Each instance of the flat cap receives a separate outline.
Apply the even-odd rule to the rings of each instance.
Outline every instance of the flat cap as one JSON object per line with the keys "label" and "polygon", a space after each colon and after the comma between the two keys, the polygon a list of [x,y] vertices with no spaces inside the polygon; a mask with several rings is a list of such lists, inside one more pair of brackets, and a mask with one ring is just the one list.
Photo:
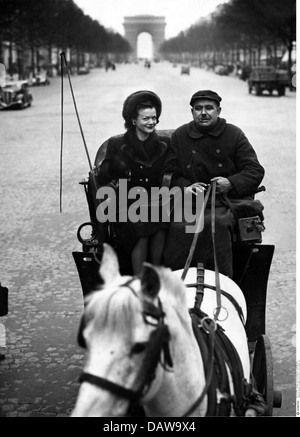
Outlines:
{"label": "flat cap", "polygon": [[190,105],[193,106],[194,101],[200,99],[207,99],[216,101],[219,105],[222,100],[222,99],[216,92],[209,90],[200,90],[202,91],[198,91],[194,94],[193,95],[190,101]]}
{"label": "flat cap", "polygon": [[135,111],[138,104],[149,101],[152,102],[157,111],[157,119],[161,115],[162,103],[160,99],[154,92],[146,90],[142,90],[131,94],[126,99],[124,103],[123,108],[122,115],[125,120],[132,115]]}

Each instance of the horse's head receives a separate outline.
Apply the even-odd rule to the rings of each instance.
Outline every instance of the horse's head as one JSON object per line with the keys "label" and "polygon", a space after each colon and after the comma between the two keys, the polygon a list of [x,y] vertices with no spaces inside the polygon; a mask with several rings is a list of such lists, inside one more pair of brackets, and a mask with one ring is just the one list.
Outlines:
{"label": "horse's head", "polygon": [[[193,338],[183,282],[168,269],[145,265],[140,278],[121,276],[116,255],[110,246],[105,245],[100,274],[105,282],[103,288],[88,297],[79,333],[79,343],[87,349],[87,360],[81,379],[81,384],[77,401],[72,416],[125,416],[135,401],[141,401],[146,408],[152,409],[151,415],[163,415],[168,413],[175,396],[184,398],[181,387],[181,379],[187,379],[180,365],[188,359],[198,372],[201,365],[197,344]],[[185,382],[190,396],[193,390],[189,385],[195,383],[195,378],[190,384]],[[183,411],[174,409],[173,416],[179,415]],[[158,396],[163,390],[163,396]]]}

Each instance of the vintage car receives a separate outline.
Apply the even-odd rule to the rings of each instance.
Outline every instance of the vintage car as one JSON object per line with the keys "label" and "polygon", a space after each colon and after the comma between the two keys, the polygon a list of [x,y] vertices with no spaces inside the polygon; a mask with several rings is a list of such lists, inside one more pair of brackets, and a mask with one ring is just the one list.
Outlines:
{"label": "vintage car", "polygon": [[50,80],[47,74],[48,73],[41,73],[39,74],[38,74],[34,77],[31,80],[29,85],[36,86],[37,86],[44,85],[42,86],[50,85]]}
{"label": "vintage car", "polygon": [[225,65],[216,65],[214,69],[214,72],[219,75],[226,75],[226,77],[229,73],[229,70],[227,66]]}
{"label": "vintage car", "polygon": [[90,73],[90,71],[89,67],[85,65],[86,66],[82,66],[78,68],[78,73],[79,75],[88,74]]}
{"label": "vintage car", "polygon": [[181,75],[185,74],[189,75],[190,73],[190,66],[188,65],[182,65],[181,68]]}
{"label": "vintage car", "polygon": [[31,106],[33,98],[29,90],[29,86],[27,81],[22,80],[18,81],[7,82],[4,86],[0,87],[0,110],[7,109],[22,109]]}

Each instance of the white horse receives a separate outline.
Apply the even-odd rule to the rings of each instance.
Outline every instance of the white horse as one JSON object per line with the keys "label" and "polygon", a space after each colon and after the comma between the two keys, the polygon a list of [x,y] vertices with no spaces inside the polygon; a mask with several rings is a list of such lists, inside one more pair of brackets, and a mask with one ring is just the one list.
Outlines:
{"label": "white horse", "polygon": [[[169,269],[146,265],[140,278],[120,275],[118,261],[116,255],[110,246],[105,245],[100,274],[104,281],[103,288],[91,294],[87,300],[79,334],[80,344],[87,348],[87,358],[75,407],[71,416],[123,417],[131,414],[133,408],[138,404],[142,406],[144,414],[149,417],[195,417],[209,415],[219,415],[221,404],[228,413],[222,415],[254,415],[250,406],[239,404],[237,389],[249,388],[250,370],[250,361],[246,334],[242,319],[246,320],[246,304],[243,294],[236,284],[227,277],[220,275],[220,287],[228,292],[221,295],[222,308],[219,317],[225,320],[215,323],[213,319],[216,306],[216,291],[214,291],[214,273],[206,270],[203,302],[200,308],[206,315],[192,314],[188,310],[194,306],[195,292],[192,287],[187,287],[180,278],[181,272],[173,272]],[[216,359],[212,356],[217,348],[220,325],[224,329],[233,346],[225,355],[231,355],[232,350],[237,351],[233,365],[225,362],[227,384],[221,381],[221,388],[216,379],[216,372],[220,380],[221,371],[214,372]],[[195,282],[195,269],[190,269],[185,282]],[[205,344],[206,355],[200,350],[195,331]],[[232,373],[240,363],[240,373],[236,379]]]}

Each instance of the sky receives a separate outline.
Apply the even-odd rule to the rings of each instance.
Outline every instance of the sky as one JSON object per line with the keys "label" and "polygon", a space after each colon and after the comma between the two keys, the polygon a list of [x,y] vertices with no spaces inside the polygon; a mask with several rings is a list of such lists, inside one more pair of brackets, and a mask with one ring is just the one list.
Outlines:
{"label": "sky", "polygon": [[164,16],[166,24],[165,33],[166,39],[177,36],[180,31],[188,29],[193,24],[201,17],[205,17],[215,10],[218,5],[224,3],[228,2],[228,0],[153,0],[147,1],[143,0],[74,0],[77,5],[82,9],[84,13],[92,18],[97,20],[106,28],[114,30],[124,36],[124,29],[123,24],[125,16],[146,15]]}

